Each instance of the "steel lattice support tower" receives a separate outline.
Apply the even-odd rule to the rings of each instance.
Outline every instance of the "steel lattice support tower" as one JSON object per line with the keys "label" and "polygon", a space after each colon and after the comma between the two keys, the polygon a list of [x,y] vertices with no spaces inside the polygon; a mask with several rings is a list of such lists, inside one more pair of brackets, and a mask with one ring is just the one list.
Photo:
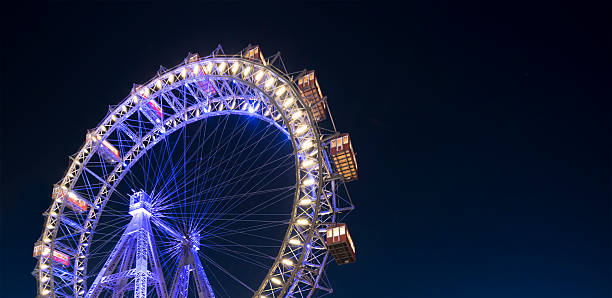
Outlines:
{"label": "steel lattice support tower", "polygon": [[181,253],[178,267],[174,277],[170,294],[172,298],[179,297],[187,297],[190,273],[193,273],[197,291],[200,298],[215,298],[214,293],[199,259],[197,253],[199,250],[199,234],[184,236],[181,245]]}
{"label": "steel lattice support tower", "polygon": [[[147,297],[147,290],[149,285],[154,285],[158,297],[169,297],[166,288],[151,228],[151,198],[145,193],[141,191],[133,194],[130,198],[130,214],[132,218],[123,234],[94,281],[86,296],[91,297],[97,297],[105,288],[113,290],[113,296],[122,297],[124,292],[134,289],[134,297],[141,298]],[[119,270],[115,271],[120,263]]]}

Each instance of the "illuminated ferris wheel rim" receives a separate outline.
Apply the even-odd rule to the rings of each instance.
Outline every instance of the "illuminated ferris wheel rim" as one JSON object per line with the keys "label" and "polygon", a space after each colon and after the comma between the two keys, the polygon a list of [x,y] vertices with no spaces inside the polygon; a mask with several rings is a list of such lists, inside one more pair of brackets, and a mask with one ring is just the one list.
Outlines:
{"label": "illuminated ferris wheel rim", "polygon": [[[324,189],[323,176],[332,172],[322,153],[322,141],[317,123],[294,82],[285,74],[270,65],[235,56],[213,56],[184,63],[158,75],[145,84],[137,88],[101,122],[88,136],[87,140],[75,157],[66,175],[59,185],[59,189],[70,192],[92,156],[100,150],[98,146],[128,117],[147,104],[179,86],[208,79],[235,80],[258,91],[260,96],[257,108],[251,106],[244,108],[253,98],[241,98],[234,95],[204,101],[181,109],[167,118],[162,112],[158,124],[124,155],[106,179],[106,183],[90,203],[91,207],[79,243],[78,254],[75,258],[74,292],[81,296],[84,290],[83,279],[86,269],[88,245],[106,202],[124,176],[145,152],[154,146],[164,135],[169,134],[188,124],[208,117],[227,114],[251,115],[272,124],[291,137],[296,163],[296,188],[290,224],[273,266],[255,294],[275,296],[274,291],[282,287],[281,293],[286,293],[296,287],[291,283],[309,256],[309,249],[303,249],[298,255],[288,259],[285,250],[292,244],[310,244],[312,238],[320,238],[319,225],[323,221],[320,217],[322,200],[329,200],[329,192]],[[315,186],[314,209],[311,217],[305,211],[300,214],[301,189],[313,185]],[[57,223],[61,212],[53,214],[56,208],[51,208],[42,240],[51,243],[49,247],[53,251],[54,238],[56,229],[50,228]],[[43,278],[39,279],[40,291],[43,295],[53,290],[53,278]],[[326,219],[326,223],[334,222],[335,216],[332,211]],[[305,144],[316,149],[306,154]],[[301,164],[308,160],[312,162],[305,170]],[[54,205],[63,209],[61,202],[56,200]],[[316,276],[317,280],[324,266],[320,266]],[[44,266],[45,259],[41,257],[40,262]],[[291,266],[281,266],[290,262]],[[303,233],[294,233],[301,229]],[[50,266],[51,275],[54,266]],[[228,100],[234,101],[230,106]]]}

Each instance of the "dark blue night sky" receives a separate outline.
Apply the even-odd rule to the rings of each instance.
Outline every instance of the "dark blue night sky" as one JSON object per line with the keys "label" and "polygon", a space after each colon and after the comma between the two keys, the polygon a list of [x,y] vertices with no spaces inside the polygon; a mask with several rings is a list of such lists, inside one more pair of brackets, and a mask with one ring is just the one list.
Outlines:
{"label": "dark blue night sky", "polygon": [[407,297],[422,298],[611,297],[610,139],[611,28],[602,9],[507,2],[499,5],[438,3],[397,6],[352,2],[314,3],[295,5],[276,3],[185,4],[168,6],[156,4],[119,2],[78,5],[57,2],[3,10],[1,85],[1,238],[2,256],[0,297],[33,297],[36,290],[33,270],[32,248],[41,231],[44,211],[49,205],[52,186],[66,170],[68,159],[82,144],[87,130],[95,126],[111,106],[127,95],[135,82],[144,82],[154,75],[160,65],[175,66],[190,52],[209,53],[220,43],[227,53],[238,52],[249,43],[260,44],[266,56],[280,51],[290,72],[314,67],[340,130],[350,132],[358,155],[360,179],[348,185],[357,208],[347,220],[357,247],[357,263],[340,267],[332,264],[327,271],[335,291],[333,297]]}

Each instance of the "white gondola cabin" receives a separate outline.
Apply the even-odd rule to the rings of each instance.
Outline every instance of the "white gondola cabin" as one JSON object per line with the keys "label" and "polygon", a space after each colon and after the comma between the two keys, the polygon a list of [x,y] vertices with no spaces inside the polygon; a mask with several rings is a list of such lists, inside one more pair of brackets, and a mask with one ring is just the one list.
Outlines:
{"label": "white gondola cabin", "polygon": [[163,112],[163,108],[154,98],[148,99],[151,94],[151,89],[144,86],[137,86],[135,90],[141,96],[142,100],[146,102],[141,111],[143,111],[149,119],[157,124],[159,124],[163,121],[164,117]]}
{"label": "white gondola cabin", "polygon": [[66,202],[66,207],[71,209],[76,212],[81,213],[86,212],[89,206],[88,203],[77,194],[75,192],[66,190],[62,188],[58,188],[53,194],[52,198],[55,200],[58,199]]}
{"label": "white gondola cabin", "polygon": [[327,230],[326,244],[329,251],[336,261],[338,265],[341,265],[356,262],[355,247],[351,237],[345,224],[340,223],[334,226],[328,227]]}
{"label": "white gondola cabin", "polygon": [[185,60],[186,63],[190,63],[198,61],[200,58],[199,54],[197,53],[191,54],[191,52]]}
{"label": "white gondola cabin", "polygon": [[122,160],[119,150],[108,141],[106,140],[102,140],[101,136],[88,135],[95,143],[99,145],[98,153],[102,156],[102,158],[108,162],[113,163],[121,162]]}
{"label": "white gondola cabin", "polygon": [[[53,254],[53,260],[65,266],[69,266],[70,256],[56,249],[54,249]],[[48,256],[49,254],[50,248],[42,244],[41,244],[34,246],[33,257]]]}
{"label": "white gondola cabin", "polygon": [[326,104],[323,98],[321,90],[315,75],[314,71],[309,71],[298,78],[298,88],[305,99],[307,104],[311,107],[311,110],[316,121],[321,121],[326,119]]}
{"label": "white gondola cabin", "polygon": [[330,145],[330,155],[335,168],[336,172],[337,173],[342,176],[345,181],[349,181],[356,180],[358,177],[357,164],[355,154],[350,139],[349,134],[345,133],[331,140]]}
{"label": "white gondola cabin", "polygon": [[154,117],[154,119],[160,119],[160,121],[163,120],[163,111],[161,106],[153,99],[152,99],[147,102],[148,107],[150,108],[152,113]]}

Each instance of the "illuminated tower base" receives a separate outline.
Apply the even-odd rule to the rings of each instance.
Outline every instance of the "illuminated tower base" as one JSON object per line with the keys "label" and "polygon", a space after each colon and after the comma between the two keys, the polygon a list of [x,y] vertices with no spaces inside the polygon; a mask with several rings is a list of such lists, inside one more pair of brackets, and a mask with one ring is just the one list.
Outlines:
{"label": "illuminated tower base", "polygon": [[158,297],[166,298],[168,296],[151,228],[151,198],[145,193],[141,191],[130,196],[130,213],[132,219],[91,286],[86,297],[97,297],[105,289],[111,289],[114,297],[122,297],[126,291],[134,291],[134,297],[141,298],[147,297],[148,286],[154,286]]}

